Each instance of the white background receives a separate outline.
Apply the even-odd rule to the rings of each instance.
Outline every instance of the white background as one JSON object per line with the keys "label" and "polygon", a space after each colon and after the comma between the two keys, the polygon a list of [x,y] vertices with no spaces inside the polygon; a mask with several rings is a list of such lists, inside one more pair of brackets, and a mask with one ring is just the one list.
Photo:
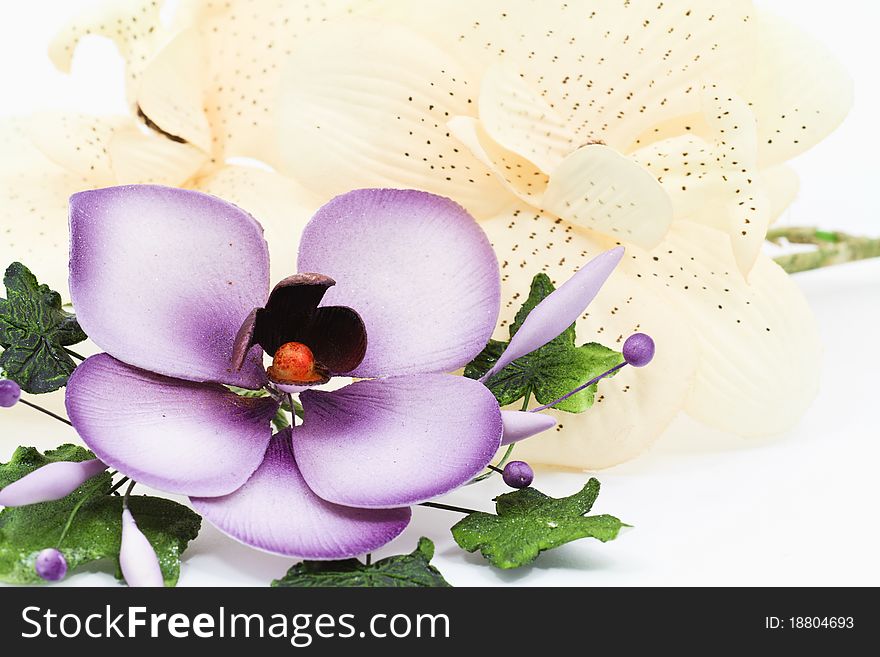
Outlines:
{"label": "white background", "polygon": [[[604,489],[595,511],[613,513],[636,527],[608,545],[583,540],[542,556],[535,565],[512,572],[494,571],[478,556],[465,554],[454,545],[447,531],[458,515],[419,507],[406,534],[376,556],[411,550],[420,534],[437,542],[437,564],[453,585],[519,584],[524,585],[880,585],[877,473],[880,463],[877,379],[880,363],[877,335],[880,324],[880,263],[879,259],[796,276],[816,314],[825,345],[824,379],[819,396],[798,427],[786,435],[756,443],[714,433],[684,419],[675,423],[656,447],[635,461],[600,473]],[[880,235],[880,138],[877,120],[880,110],[876,68],[880,58],[880,10],[873,0],[836,0],[832,3],[800,0],[766,0],[760,3],[822,38],[846,65],[856,81],[856,106],[840,130],[794,163],[802,179],[801,193],[782,221]],[[90,0],[0,0],[0,116],[51,108],[65,108],[94,113],[126,112],[121,89],[121,62],[109,42],[89,41],[77,56],[72,78],[55,72],[45,54],[46,44],[65,18],[90,5]],[[181,585],[263,585],[284,573],[292,560],[261,554],[237,544],[207,526],[184,559]],[[22,443],[46,448],[74,438],[73,432],[21,406],[0,412],[0,462]],[[489,510],[488,499],[506,489],[497,479],[450,494],[445,502]],[[556,496],[573,493],[584,483],[584,474],[540,472],[535,485]],[[113,585],[113,578],[96,567],[66,580],[69,585]]]}

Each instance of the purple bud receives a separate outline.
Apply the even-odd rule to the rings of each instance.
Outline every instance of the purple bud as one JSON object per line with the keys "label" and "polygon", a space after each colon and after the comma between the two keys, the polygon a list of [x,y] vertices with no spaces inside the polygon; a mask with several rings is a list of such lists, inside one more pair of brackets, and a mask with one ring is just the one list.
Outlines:
{"label": "purple bud", "polygon": [[0,380],[0,407],[4,407],[8,408],[14,406],[19,400],[21,396],[21,390],[19,385],[14,381],[8,379]]}
{"label": "purple bud", "polygon": [[655,345],[653,339],[645,333],[635,333],[628,337],[624,343],[622,353],[625,360],[628,364],[634,367],[642,367],[650,363],[654,356],[655,350]]}
{"label": "purple bud", "polygon": [[120,567],[126,583],[131,587],[164,587],[164,579],[156,553],[146,536],[139,529],[130,511],[126,507],[122,515],[122,532],[119,559]]}
{"label": "purple bud", "polygon": [[497,362],[480,380],[485,381],[516,359],[535,350],[549,342],[561,334],[578,319],[597,294],[604,283],[621,259],[624,253],[623,247],[618,247],[599,255],[574,274],[571,278],[540,302],[529,314]]}
{"label": "purple bud", "polygon": [[534,472],[527,462],[520,461],[511,461],[504,467],[502,476],[504,483],[513,488],[520,489],[530,486],[534,478]]}
{"label": "purple bud", "polygon": [[86,481],[105,470],[107,466],[98,459],[79,462],[55,462],[43,466],[0,490],[0,506],[13,507],[57,500],[67,496]]}
{"label": "purple bud", "polygon": [[54,548],[48,548],[41,551],[36,557],[34,567],[38,576],[47,581],[58,581],[64,578],[67,572],[68,567],[67,562],[63,554],[58,550]]}
{"label": "purple bud", "polygon": [[503,432],[501,445],[506,445],[520,441],[549,429],[556,425],[556,421],[552,416],[526,411],[501,411]]}

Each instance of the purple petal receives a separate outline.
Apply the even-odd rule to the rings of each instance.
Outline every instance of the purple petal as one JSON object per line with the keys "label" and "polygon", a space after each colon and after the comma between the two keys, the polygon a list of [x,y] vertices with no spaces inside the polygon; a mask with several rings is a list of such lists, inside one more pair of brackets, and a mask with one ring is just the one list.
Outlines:
{"label": "purple petal", "polygon": [[97,459],[78,462],[57,462],[44,465],[0,490],[0,506],[9,507],[21,506],[56,500],[66,497],[89,479],[106,470],[107,465]]}
{"label": "purple petal", "polygon": [[499,447],[502,430],[501,417],[497,401],[482,384],[464,377],[440,374],[425,374],[356,382],[340,390],[329,392],[312,390],[300,394],[305,414],[304,423],[293,433],[294,447],[300,469],[309,486],[322,498],[340,504],[371,508],[391,507],[414,504],[438,496],[467,482],[485,467]]}
{"label": "purple petal", "polygon": [[105,462],[136,481],[168,492],[192,495],[223,495],[241,486],[259,465],[271,436],[270,421],[279,407],[272,399],[241,397],[216,384],[197,384],[174,379],[132,368],[104,353],[81,362],[69,380],[66,393],[66,408],[74,426],[87,445]]}
{"label": "purple petal", "polygon": [[508,445],[525,439],[547,430],[555,426],[557,421],[552,417],[544,414],[525,411],[508,411],[502,410],[501,414],[503,425],[503,434],[501,445]]}
{"label": "purple petal", "polygon": [[599,291],[624,254],[624,247],[617,247],[599,255],[578,271],[567,281],[538,304],[526,318],[495,365],[480,380],[485,381],[518,358],[535,350],[557,337],[576,321],[592,301]]}
{"label": "purple petal", "polygon": [[307,226],[301,239],[298,266],[300,271],[320,272],[333,278],[337,284],[326,292],[324,304],[348,306],[359,313],[366,326],[368,342],[363,362],[351,373],[356,377],[366,377],[452,371],[471,361],[485,346],[495,326],[500,304],[500,286],[497,259],[484,233],[466,211],[449,199],[414,190],[364,189],[337,197],[321,208]]}
{"label": "purple petal", "polygon": [[226,202],[198,192],[150,185],[133,185],[77,193],[70,200],[71,251],[70,286],[79,321],[90,338],[107,352],[125,363],[177,378],[194,381],[213,381],[257,389],[266,381],[261,356],[255,349],[240,372],[232,371],[231,360],[236,334],[249,313],[266,302],[269,282],[268,250],[260,226],[249,214]]}
{"label": "purple petal", "polygon": [[301,475],[291,449],[291,431],[287,429],[276,435],[270,443],[263,463],[246,484],[236,491],[224,497],[192,499],[193,506],[207,520],[236,540],[267,552],[310,559],[340,559],[371,551],[389,542],[402,532],[409,523],[411,513],[408,508],[382,509],[360,509],[332,504],[314,494]]}
{"label": "purple petal", "polygon": [[126,507],[122,514],[122,529],[119,559],[120,568],[124,578],[129,587],[164,587],[164,579],[156,553],[146,536],[139,529],[130,511]]}

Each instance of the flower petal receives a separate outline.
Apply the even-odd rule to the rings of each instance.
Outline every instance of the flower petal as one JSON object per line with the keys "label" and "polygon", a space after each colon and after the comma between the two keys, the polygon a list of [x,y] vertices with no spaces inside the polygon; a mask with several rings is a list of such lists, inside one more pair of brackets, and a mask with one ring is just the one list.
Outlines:
{"label": "flower petal", "polygon": [[801,153],[822,140],[842,122],[853,103],[853,81],[839,62],[825,45],[782,19],[765,12],[758,12],[757,21],[756,59],[761,64],[756,67],[743,96],[749,100],[757,119],[759,160],[762,167],[780,163]]}
{"label": "flower petal", "polygon": [[561,334],[584,313],[624,255],[624,247],[616,247],[592,259],[533,309],[518,330],[511,338],[508,346],[496,363],[480,380],[486,380],[518,358],[531,352],[546,344]]}
{"label": "flower petal", "polygon": [[551,174],[567,156],[582,145],[582,141],[547,100],[510,67],[496,64],[487,70],[481,81],[479,103],[480,120],[488,135],[500,145],[532,162],[547,174]]}
{"label": "flower petal", "polygon": [[[687,222],[677,222],[666,241],[654,252],[659,254],[658,261],[641,257],[633,261],[636,269],[656,283],[664,279],[672,284],[664,290],[669,312],[677,314],[692,327],[700,357],[700,366],[685,408],[689,414],[711,426],[744,436],[769,435],[787,430],[796,423],[815,396],[819,381],[820,346],[814,318],[801,292],[792,278],[766,256],[759,255],[746,283],[737,271],[722,234],[710,228]],[[664,347],[657,340],[658,356]]]}
{"label": "flower petal", "polygon": [[107,466],[97,459],[78,462],[56,462],[45,465],[0,489],[0,507],[14,507],[61,499],[75,490],[89,479],[106,470]]}
{"label": "flower petal", "polygon": [[409,523],[411,513],[408,508],[380,509],[365,509],[342,506],[325,501],[313,493],[299,471],[291,446],[291,431],[287,429],[276,435],[270,443],[262,464],[241,488],[223,497],[192,499],[193,506],[207,520],[231,537],[253,547],[276,554],[311,559],[342,559],[371,551],[389,542],[402,532]]}
{"label": "flower petal", "polygon": [[164,132],[192,144],[205,153],[210,153],[212,148],[211,129],[204,108],[203,90],[207,64],[201,35],[194,26],[174,36],[156,52],[144,69],[139,82],[136,96],[137,108]]}
{"label": "flower petal", "polygon": [[[750,74],[754,33],[751,2],[740,0],[711,3],[656,2],[652,0],[631,0],[620,2],[579,1],[550,3],[474,2],[470,0],[445,0],[441,3],[386,2],[377,13],[411,28],[460,62],[475,82],[498,59],[543,99],[579,138],[579,144],[599,139],[619,150],[627,147],[639,134],[657,122],[697,109],[698,101],[690,92],[695,80],[707,78],[739,82]],[[537,115],[531,110],[515,120],[527,131],[526,118]],[[543,120],[537,129],[544,133]]]}
{"label": "flower petal", "polygon": [[477,216],[489,216],[504,206],[506,194],[500,184],[448,131],[445,124],[452,116],[474,115],[476,88],[472,88],[460,66],[447,54],[419,36],[399,26],[360,21],[335,23],[302,39],[288,64],[281,99],[281,147],[285,160],[284,169],[326,199],[356,187],[390,186],[416,188],[454,198]]}
{"label": "flower petal", "polygon": [[468,213],[451,200],[416,190],[357,190],[336,198],[320,209],[304,231],[300,244],[299,271],[319,272],[335,279],[337,284],[327,291],[323,304],[352,307],[366,324],[368,346],[362,363],[351,373],[354,378],[457,370],[484,348],[494,328],[499,302],[498,264],[487,239]]}
{"label": "flower petal", "polygon": [[542,208],[578,226],[591,229],[623,241],[645,247],[655,246],[665,234],[672,220],[673,210],[669,197],[651,173],[631,159],[604,145],[592,143],[573,152],[553,172],[541,204]]}
{"label": "flower petal", "polygon": [[505,188],[522,200],[537,206],[546,189],[549,178],[531,162],[495,143],[486,133],[479,120],[465,116],[452,117],[447,126],[451,134],[455,136],[477,159],[488,167]]}
{"label": "flower petal", "polygon": [[25,262],[40,279],[68,300],[68,260],[69,248],[67,222],[68,198],[72,193],[91,186],[91,180],[63,168],[51,160],[34,145],[28,134],[31,119],[12,119],[0,120],[0,196],[4,200],[0,207],[0,262],[7,263],[18,261]]}
{"label": "flower petal", "polygon": [[386,508],[413,504],[438,496],[467,482],[484,468],[499,447],[502,431],[501,415],[494,397],[482,384],[464,377],[441,374],[424,374],[356,382],[335,392],[309,391],[300,394],[305,414],[303,424],[294,431],[294,449],[301,472],[309,486],[319,497],[336,503],[369,508]]}
{"label": "flower petal", "polygon": [[632,157],[656,176],[672,199],[675,218],[704,223],[728,234],[738,267],[745,276],[749,273],[762,246],[771,215],[771,205],[764,191],[757,166],[758,155],[755,118],[748,104],[732,90],[719,83],[705,84],[700,93],[703,106],[703,120],[710,135],[707,140],[689,134],[658,141],[633,153]]}
{"label": "flower petal", "polygon": [[[669,303],[631,268],[632,254],[643,254],[636,246],[628,246],[626,255],[576,324],[578,344],[596,341],[619,350],[627,336],[639,331],[651,334],[657,345],[656,356],[650,365],[642,369],[626,368],[613,378],[603,380],[599,385],[594,408],[581,415],[551,410],[541,413],[557,419],[557,427],[517,444],[517,456],[531,463],[590,469],[607,467],[635,457],[653,443],[682,408],[693,381],[698,358],[691,329],[676,313],[669,312]],[[502,262],[502,313],[497,338],[508,339],[508,325],[519,308],[535,273],[544,271],[558,285],[563,284],[587,262],[615,245],[614,240],[561,223],[557,218],[525,206],[482,223]]]}
{"label": "flower petal", "polygon": [[197,384],[173,379],[130,367],[106,354],[99,354],[81,363],[69,380],[66,392],[66,408],[75,428],[92,451],[104,462],[139,482],[168,492],[192,495],[223,495],[241,486],[259,465],[271,435],[270,424],[279,405],[270,398],[241,397],[216,384]]}
{"label": "flower petal", "polygon": [[259,353],[254,353],[240,373],[231,371],[233,343],[240,326],[254,307],[263,306],[268,290],[268,252],[259,224],[242,210],[219,199],[191,191],[154,186],[128,186],[78,193],[71,198],[71,291],[79,322],[92,340],[109,353],[134,366],[190,381],[214,381],[259,389],[266,379]]}
{"label": "flower petal", "polygon": [[517,411],[502,411],[503,433],[501,446],[512,444],[533,436],[552,428],[556,425],[556,420],[551,416],[540,413]]}

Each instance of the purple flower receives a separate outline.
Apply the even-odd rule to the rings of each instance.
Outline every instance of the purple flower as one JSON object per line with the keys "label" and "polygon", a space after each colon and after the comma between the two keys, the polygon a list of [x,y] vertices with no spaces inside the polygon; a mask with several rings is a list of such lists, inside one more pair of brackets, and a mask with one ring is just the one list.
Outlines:
{"label": "purple flower", "polygon": [[[482,470],[498,449],[503,431],[498,402],[480,382],[446,373],[464,366],[485,346],[496,324],[500,298],[498,264],[483,231],[463,209],[448,199],[417,191],[360,190],[338,197],[320,209],[302,234],[297,275],[284,280],[269,294],[268,252],[259,224],[239,208],[201,193],[154,186],[128,186],[78,193],[71,198],[71,291],[81,326],[106,353],[88,359],[78,367],[68,383],[66,405],[74,427],[100,459],[137,481],[169,492],[188,495],[202,516],[236,539],[265,551],[315,559],[334,559],[370,551],[396,537],[410,521],[409,506],[457,488]],[[301,391],[304,424],[271,436],[270,421],[279,406],[274,397],[243,398],[224,386],[258,389],[271,385],[262,361],[264,349],[275,359],[271,371],[278,386]],[[340,374],[364,379],[330,393],[309,387]]]}

